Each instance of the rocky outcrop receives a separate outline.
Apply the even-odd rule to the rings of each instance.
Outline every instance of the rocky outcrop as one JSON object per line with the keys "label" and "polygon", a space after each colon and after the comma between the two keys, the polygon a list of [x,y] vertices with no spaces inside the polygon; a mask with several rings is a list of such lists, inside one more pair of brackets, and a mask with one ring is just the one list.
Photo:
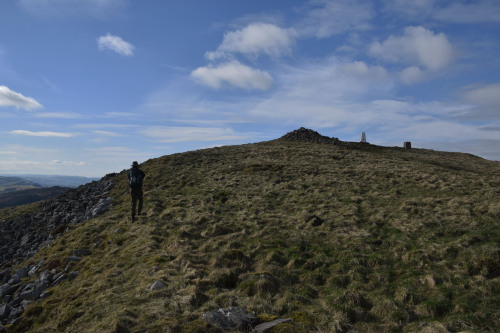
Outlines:
{"label": "rocky outcrop", "polygon": [[108,175],[97,181],[83,185],[75,189],[71,189],[58,197],[42,202],[42,209],[37,212],[17,217],[13,219],[0,221],[0,268],[12,266],[34,255],[40,248],[54,240],[70,226],[93,218],[105,212],[111,206],[111,199],[109,193],[113,186],[112,177]]}
{"label": "rocky outcrop", "polygon": [[[21,268],[16,270],[11,274],[10,269],[5,269],[0,272],[0,325],[15,324],[20,320],[22,314],[30,304],[36,301],[50,296],[49,288],[53,287],[65,280],[72,280],[78,277],[78,271],[69,271],[71,266],[69,262],[74,261],[78,261],[81,259],[74,255],[67,258],[68,265],[62,270],[52,269],[46,269],[41,272],[41,267],[49,266],[42,260],[36,264]],[[89,255],[92,253],[85,249],[77,249],[72,252],[84,255]],[[25,280],[32,281],[27,283]],[[78,260],[73,259],[78,258]]]}
{"label": "rocky outcrop", "polygon": [[279,140],[291,141],[308,142],[318,143],[337,144],[340,142],[338,138],[324,136],[313,130],[302,127],[298,129],[288,133],[281,137]]}

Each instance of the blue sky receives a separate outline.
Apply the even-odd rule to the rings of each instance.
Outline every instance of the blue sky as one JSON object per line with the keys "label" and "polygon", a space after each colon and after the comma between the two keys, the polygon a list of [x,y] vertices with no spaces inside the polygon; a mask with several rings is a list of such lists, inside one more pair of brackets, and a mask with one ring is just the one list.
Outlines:
{"label": "blue sky", "polygon": [[358,141],[365,131],[369,143],[401,147],[404,141],[412,141],[412,147],[465,152],[500,161],[500,0],[392,0],[380,1],[346,0],[276,1],[192,0],[9,0],[0,2],[0,173],[15,174],[23,173],[76,175],[97,177],[129,167],[131,163],[174,153],[223,145],[250,143],[274,139],[302,126],[347,141]]}

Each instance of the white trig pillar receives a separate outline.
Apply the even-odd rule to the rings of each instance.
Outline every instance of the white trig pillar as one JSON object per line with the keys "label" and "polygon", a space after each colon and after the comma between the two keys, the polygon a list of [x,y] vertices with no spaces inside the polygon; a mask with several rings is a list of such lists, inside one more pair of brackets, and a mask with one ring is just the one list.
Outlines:
{"label": "white trig pillar", "polygon": [[366,136],[365,132],[362,132],[361,137],[361,141],[359,142],[363,143],[366,143]]}

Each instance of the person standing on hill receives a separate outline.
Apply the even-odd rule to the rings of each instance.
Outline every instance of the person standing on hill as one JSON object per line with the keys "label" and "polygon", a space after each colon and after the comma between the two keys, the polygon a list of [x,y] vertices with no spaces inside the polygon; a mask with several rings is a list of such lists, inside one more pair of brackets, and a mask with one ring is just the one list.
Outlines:
{"label": "person standing on hill", "polygon": [[141,214],[143,203],[143,191],[142,189],[143,181],[145,177],[145,173],[140,169],[137,161],[132,162],[132,168],[127,171],[128,178],[131,196],[132,209],[131,216],[132,222],[136,221],[135,220],[136,210],[136,206],[138,203],[137,211],[138,215],[142,215]]}

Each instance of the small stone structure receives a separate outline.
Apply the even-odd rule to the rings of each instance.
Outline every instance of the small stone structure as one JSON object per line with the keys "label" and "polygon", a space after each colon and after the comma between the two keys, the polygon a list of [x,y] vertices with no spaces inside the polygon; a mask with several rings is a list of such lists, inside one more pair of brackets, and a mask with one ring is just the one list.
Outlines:
{"label": "small stone structure", "polygon": [[411,146],[411,142],[404,142],[403,148],[407,149],[411,149],[412,148]]}
{"label": "small stone structure", "polygon": [[280,140],[291,141],[307,142],[320,143],[335,144],[339,144],[339,139],[337,138],[324,136],[313,130],[302,127],[298,129],[288,133],[281,137]]}
{"label": "small stone structure", "polygon": [[368,142],[366,140],[366,136],[365,132],[362,132],[361,137],[361,141],[359,142],[364,143]]}

